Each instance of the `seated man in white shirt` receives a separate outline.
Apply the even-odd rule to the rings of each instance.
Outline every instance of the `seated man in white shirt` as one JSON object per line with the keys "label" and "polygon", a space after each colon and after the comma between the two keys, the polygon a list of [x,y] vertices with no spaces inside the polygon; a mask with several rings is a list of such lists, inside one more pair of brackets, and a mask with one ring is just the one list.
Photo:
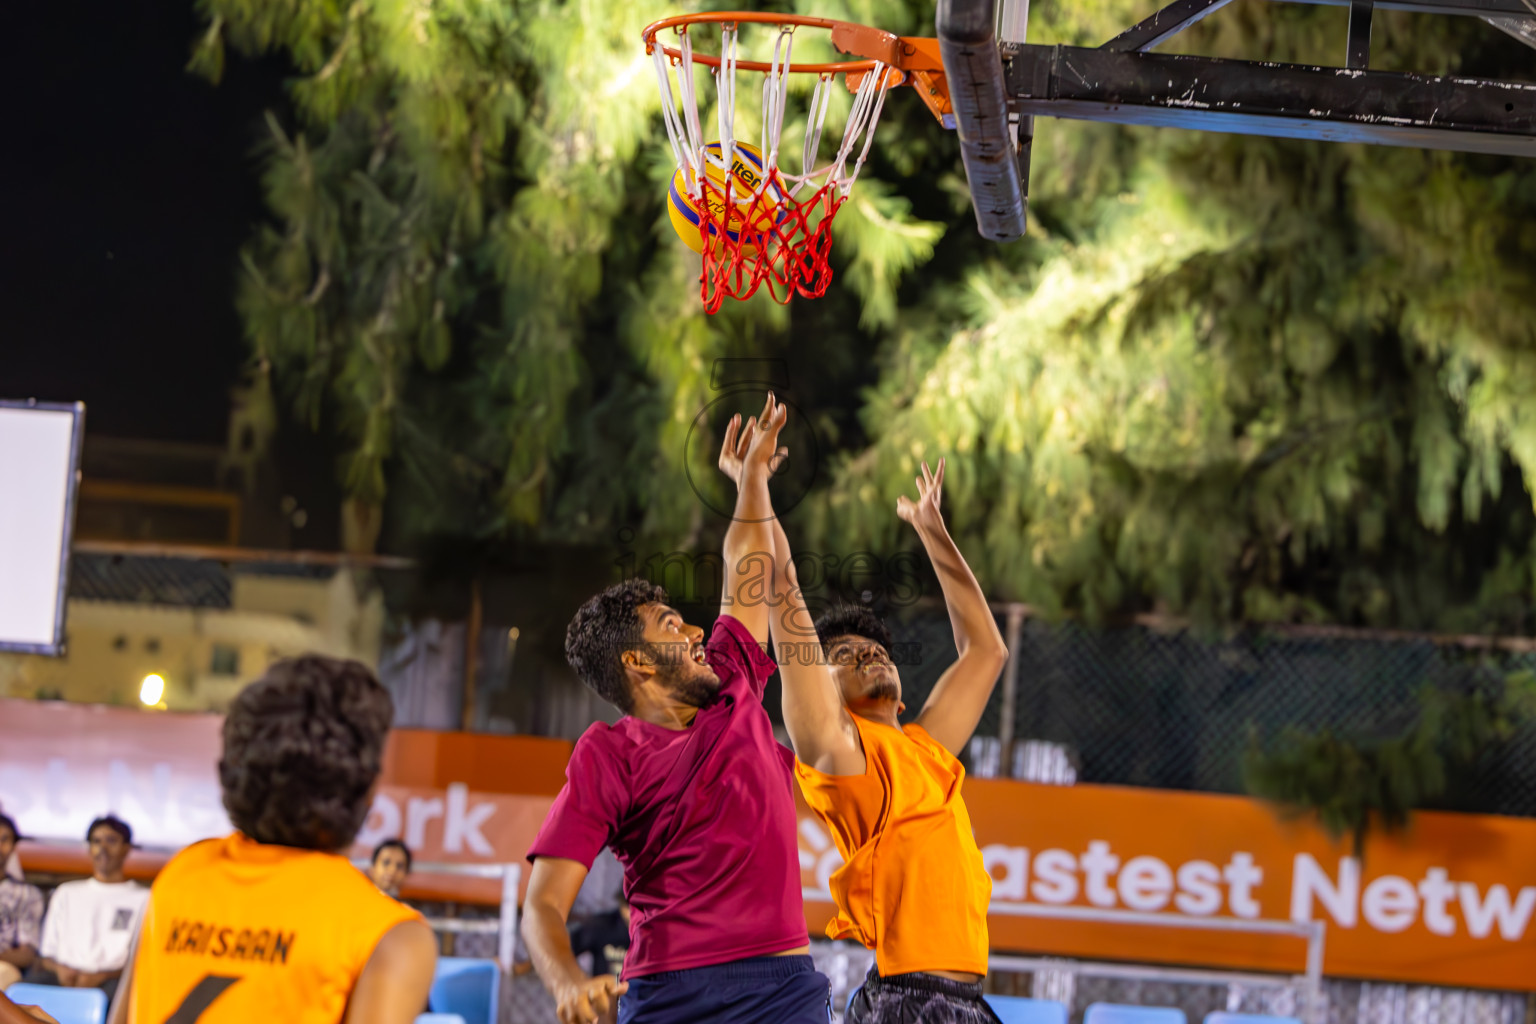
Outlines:
{"label": "seated man in white shirt", "polygon": [[0,812],[0,865],[6,865],[6,870],[0,874],[0,993],[21,978],[24,971],[34,963],[39,942],[44,908],[43,896],[36,887],[26,884],[18,868],[13,875],[9,867],[20,835],[12,818]]}
{"label": "seated man in white shirt", "polygon": [[60,885],[53,894],[44,922],[39,962],[27,976],[28,981],[80,988],[101,987],[111,998],[128,959],[133,936],[137,933],[139,918],[149,897],[149,889],[126,879],[123,868],[132,845],[132,831],[128,825],[111,815],[94,820],[87,833],[94,877]]}

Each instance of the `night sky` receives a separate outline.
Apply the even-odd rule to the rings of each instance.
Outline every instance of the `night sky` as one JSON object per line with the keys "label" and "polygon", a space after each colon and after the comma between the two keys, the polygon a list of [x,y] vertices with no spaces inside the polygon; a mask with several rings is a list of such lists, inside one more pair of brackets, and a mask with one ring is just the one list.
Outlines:
{"label": "night sky", "polygon": [[238,381],[245,350],[232,298],[239,249],[263,215],[253,151],[262,136],[262,110],[276,108],[287,122],[281,65],[275,59],[255,64],[230,53],[223,82],[218,87],[184,70],[197,26],[190,0],[97,0],[87,4],[27,3],[8,9],[10,96],[5,166],[8,206],[0,267],[4,313],[0,330],[0,397],[86,402],[88,433],[221,444],[225,440],[230,388]]}

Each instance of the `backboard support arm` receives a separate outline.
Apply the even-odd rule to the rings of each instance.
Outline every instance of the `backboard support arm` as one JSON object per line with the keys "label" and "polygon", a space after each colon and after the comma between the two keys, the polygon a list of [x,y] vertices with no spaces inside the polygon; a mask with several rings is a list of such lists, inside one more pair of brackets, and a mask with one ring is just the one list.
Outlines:
{"label": "backboard support arm", "polygon": [[991,241],[1010,241],[1024,234],[1026,219],[1026,192],[1014,127],[1010,123],[1010,113],[1004,72],[996,38],[993,0],[939,0],[936,17],[937,36],[963,160],[980,234]]}
{"label": "backboard support arm", "polygon": [[[1175,0],[1098,48],[1035,45],[1025,41],[1028,0],[938,0],[937,40],[890,36],[882,45],[892,66],[902,68],[940,122],[956,129],[981,235],[1000,242],[1019,237],[1025,230],[1028,180],[1035,116],[1276,137],[1536,157],[1536,83],[1370,71],[1372,21],[1376,9],[1477,17],[1536,48],[1536,0],[1275,0],[1346,7],[1350,9],[1343,67],[1325,67],[1154,53],[1151,49],[1225,6],[1231,0]],[[869,56],[872,44],[864,40],[845,49]]]}
{"label": "backboard support arm", "polygon": [[1146,51],[1175,35],[1231,2],[1231,0],[1177,0],[1104,44],[1103,49],[1128,52]]}
{"label": "backboard support arm", "polygon": [[1016,49],[1008,63],[1008,91],[1015,109],[1030,115],[1245,134],[1536,157],[1536,84],[1242,61],[1152,53],[1027,44]]}
{"label": "backboard support arm", "polygon": [[1369,67],[1371,36],[1374,8],[1373,0],[1352,0],[1348,26],[1346,68],[1363,70]]}

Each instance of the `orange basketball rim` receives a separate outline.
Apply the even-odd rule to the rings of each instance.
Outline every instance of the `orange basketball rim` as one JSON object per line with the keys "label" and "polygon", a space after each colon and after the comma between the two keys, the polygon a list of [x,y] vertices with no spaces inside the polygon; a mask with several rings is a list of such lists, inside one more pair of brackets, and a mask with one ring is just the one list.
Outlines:
{"label": "orange basketball rim", "polygon": [[[831,282],[832,224],[867,158],[889,89],[909,83],[946,128],[954,121],[937,39],[901,36],[857,23],[789,14],[754,12],[708,12],[665,18],[646,27],[641,37],[656,71],[665,122],[681,182],[702,223],[701,299],[707,312],[716,313],[725,298],[749,299],[763,284],[778,302],[822,296]],[[746,189],[728,172],[745,141],[736,134],[738,73],[761,77],[760,86],[746,92],[762,104],[758,143],[764,172],[755,188]],[[798,161],[781,162],[781,144],[791,75],[814,76]],[[796,31],[829,31],[833,46],[853,60],[799,64],[792,59]],[[840,138],[828,160],[821,153],[833,85],[840,75],[854,99]],[[715,139],[704,138],[693,68],[707,67],[717,91]],[[771,60],[749,60],[739,57],[739,32],[744,25],[774,33]],[[692,31],[714,26],[720,31],[720,55],[694,53]],[[727,231],[725,222],[763,226],[761,232]]]}

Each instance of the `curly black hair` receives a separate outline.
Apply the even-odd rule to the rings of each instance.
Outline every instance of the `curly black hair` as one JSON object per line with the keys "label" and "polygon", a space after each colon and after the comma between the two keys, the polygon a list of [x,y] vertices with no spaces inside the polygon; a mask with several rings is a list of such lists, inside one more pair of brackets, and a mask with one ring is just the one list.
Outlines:
{"label": "curly black hair", "polygon": [[665,589],[647,580],[636,578],[614,585],[587,601],[571,620],[566,633],[565,650],[567,661],[584,683],[606,701],[628,715],[633,709],[633,701],[620,655],[625,651],[645,646],[643,622],[638,613],[638,607],[650,603],[665,603],[669,600]]}
{"label": "curly black hair", "polygon": [[391,696],[368,668],[359,662],[310,655],[274,663],[262,678],[246,687],[233,702],[223,725],[223,754],[218,764],[224,805],[235,827],[259,843],[332,851],[350,847],[370,811],[369,793],[380,772],[382,752],[394,712]]}
{"label": "curly black hair", "polygon": [[866,607],[848,603],[842,603],[833,606],[815,621],[815,629],[824,648],[830,640],[844,636],[856,636],[878,643],[890,657],[893,639],[892,634],[882,620]]}

